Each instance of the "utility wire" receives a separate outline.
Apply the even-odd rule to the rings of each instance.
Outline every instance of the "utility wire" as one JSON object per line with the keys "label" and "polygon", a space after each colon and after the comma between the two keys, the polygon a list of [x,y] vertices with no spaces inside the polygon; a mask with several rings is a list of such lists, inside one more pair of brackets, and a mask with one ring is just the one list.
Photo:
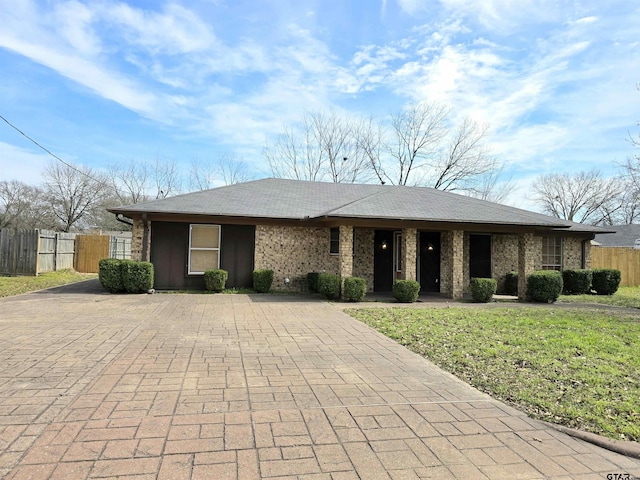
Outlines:
{"label": "utility wire", "polygon": [[106,187],[114,190],[118,194],[122,193],[113,185],[111,185],[95,178],[71,164],[67,162],[55,154],[35,140],[9,121],[4,116],[0,114],[0,118],[8,125],[15,130],[21,135],[51,156],[60,162],[73,170],[102,185]]}

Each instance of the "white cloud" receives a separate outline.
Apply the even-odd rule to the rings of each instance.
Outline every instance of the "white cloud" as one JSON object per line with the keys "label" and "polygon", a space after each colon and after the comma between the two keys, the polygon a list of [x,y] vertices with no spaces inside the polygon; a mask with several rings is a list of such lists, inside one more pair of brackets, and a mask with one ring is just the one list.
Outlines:
{"label": "white cloud", "polygon": [[33,185],[40,184],[43,180],[41,174],[44,170],[46,165],[50,162],[51,157],[44,153],[36,153],[4,142],[0,142],[0,178],[3,180],[16,180]]}

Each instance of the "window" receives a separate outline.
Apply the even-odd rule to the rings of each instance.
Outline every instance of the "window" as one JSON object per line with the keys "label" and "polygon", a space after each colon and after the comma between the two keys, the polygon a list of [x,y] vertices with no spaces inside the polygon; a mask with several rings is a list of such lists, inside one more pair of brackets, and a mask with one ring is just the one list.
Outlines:
{"label": "window", "polygon": [[394,268],[395,272],[402,272],[402,232],[394,232]]}
{"label": "window", "polygon": [[340,242],[340,237],[339,228],[335,227],[337,228],[331,228],[330,231],[330,254],[339,254]]}
{"label": "window", "polygon": [[220,225],[204,225],[192,224],[190,226],[189,245],[188,274],[193,275],[204,274],[205,270],[219,268],[220,258]]}
{"label": "window", "polygon": [[542,270],[562,270],[562,237],[542,237]]}

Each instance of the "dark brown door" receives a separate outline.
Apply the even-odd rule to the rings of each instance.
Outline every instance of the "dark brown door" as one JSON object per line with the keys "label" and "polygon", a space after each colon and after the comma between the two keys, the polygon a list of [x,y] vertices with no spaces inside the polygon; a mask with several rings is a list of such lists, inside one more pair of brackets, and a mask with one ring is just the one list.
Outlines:
{"label": "dark brown door", "polygon": [[388,292],[392,291],[394,277],[393,262],[394,249],[393,247],[394,235],[393,231],[381,230],[376,230],[374,236],[374,292]]}
{"label": "dark brown door", "polygon": [[419,254],[420,262],[420,283],[422,292],[440,292],[440,266],[441,244],[439,232],[421,232],[419,246],[420,250]]}
{"label": "dark brown door", "polygon": [[469,266],[470,278],[491,278],[492,271],[491,264],[491,235],[481,234],[471,234],[469,237]]}
{"label": "dark brown door", "polygon": [[229,288],[251,288],[253,284],[254,253],[255,235],[255,226],[251,225],[224,225],[222,229],[221,252],[221,268],[228,272],[228,279],[226,285]]}

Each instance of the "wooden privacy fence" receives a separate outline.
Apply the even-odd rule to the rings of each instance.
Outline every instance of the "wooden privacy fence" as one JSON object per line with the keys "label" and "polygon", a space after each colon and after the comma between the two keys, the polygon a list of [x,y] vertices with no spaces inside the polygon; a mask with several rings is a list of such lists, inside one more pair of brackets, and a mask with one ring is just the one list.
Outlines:
{"label": "wooden privacy fence", "polygon": [[629,247],[609,247],[593,246],[591,249],[591,266],[593,269],[598,268],[608,268],[620,270],[621,274],[621,286],[636,286],[640,285],[640,251]]}
{"label": "wooden privacy fence", "polygon": [[45,230],[39,230],[39,239],[37,273],[42,273],[66,269],[73,268],[76,233],[68,233]]}
{"label": "wooden privacy fence", "polygon": [[88,273],[97,273],[99,260],[106,257],[125,259],[130,258],[131,252],[131,239],[126,237],[103,235],[78,235],[74,233],[55,232],[47,230],[3,229],[0,233],[0,275],[31,275],[72,268],[79,272]]}
{"label": "wooden privacy fence", "polygon": [[101,259],[109,257],[109,236],[93,235],[78,235],[76,241],[75,270],[84,273],[98,273],[98,264]]}

